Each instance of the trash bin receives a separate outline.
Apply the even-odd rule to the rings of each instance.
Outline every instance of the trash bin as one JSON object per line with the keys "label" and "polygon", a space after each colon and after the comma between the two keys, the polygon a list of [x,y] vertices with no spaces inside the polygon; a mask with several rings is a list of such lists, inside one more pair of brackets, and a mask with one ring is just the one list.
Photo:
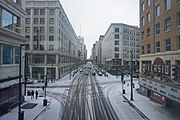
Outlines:
{"label": "trash bin", "polygon": [[125,94],[125,89],[123,89],[123,94]]}
{"label": "trash bin", "polygon": [[21,111],[20,115],[20,119],[23,120],[24,120],[24,111]]}
{"label": "trash bin", "polygon": [[43,106],[47,106],[47,99],[44,99],[43,102]]}

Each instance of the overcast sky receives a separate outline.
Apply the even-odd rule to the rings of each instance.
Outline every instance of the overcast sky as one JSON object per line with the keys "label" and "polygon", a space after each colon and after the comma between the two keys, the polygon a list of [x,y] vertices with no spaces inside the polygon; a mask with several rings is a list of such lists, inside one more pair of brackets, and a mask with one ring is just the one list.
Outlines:
{"label": "overcast sky", "polygon": [[111,23],[123,23],[136,26],[139,26],[139,0],[60,0],[61,3],[76,33],[78,37],[79,35],[84,37],[85,43],[87,47],[88,53],[88,58],[90,57],[91,51],[94,42],[98,40],[100,35],[104,35]]}

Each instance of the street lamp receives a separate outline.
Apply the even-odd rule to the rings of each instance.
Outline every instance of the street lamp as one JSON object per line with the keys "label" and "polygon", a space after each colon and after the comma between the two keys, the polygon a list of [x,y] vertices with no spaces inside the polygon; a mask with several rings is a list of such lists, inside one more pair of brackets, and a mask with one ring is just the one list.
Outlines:
{"label": "street lamp", "polygon": [[130,65],[130,69],[131,83],[131,95],[130,100],[133,101],[133,67],[132,66],[133,62],[132,64],[133,60],[133,54],[131,50],[131,58]]}
{"label": "street lamp", "polygon": [[18,120],[23,120],[24,118],[24,111],[21,112],[21,104],[22,100],[21,97],[22,93],[22,89],[21,86],[22,88],[21,83],[22,76],[21,73],[21,66],[22,68],[21,62],[22,52],[22,48],[23,46],[27,47],[30,45],[26,44],[20,44],[20,48],[19,59],[19,97],[18,110]]}

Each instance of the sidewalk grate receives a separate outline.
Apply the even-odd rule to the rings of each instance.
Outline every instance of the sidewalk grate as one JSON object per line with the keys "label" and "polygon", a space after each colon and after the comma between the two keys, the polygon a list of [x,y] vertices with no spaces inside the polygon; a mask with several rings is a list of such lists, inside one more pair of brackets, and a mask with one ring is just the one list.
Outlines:
{"label": "sidewalk grate", "polygon": [[34,108],[37,104],[38,103],[28,103],[24,105],[23,104],[22,109],[30,109]]}

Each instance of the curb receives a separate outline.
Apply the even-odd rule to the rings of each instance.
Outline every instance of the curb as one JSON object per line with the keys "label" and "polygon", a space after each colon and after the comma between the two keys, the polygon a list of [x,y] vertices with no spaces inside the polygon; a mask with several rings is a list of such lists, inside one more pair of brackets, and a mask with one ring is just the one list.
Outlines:
{"label": "curb", "polygon": [[130,100],[126,98],[127,97],[123,95],[123,97],[126,101],[127,99],[127,101],[139,114],[146,120],[150,120],[147,116],[136,107]]}

